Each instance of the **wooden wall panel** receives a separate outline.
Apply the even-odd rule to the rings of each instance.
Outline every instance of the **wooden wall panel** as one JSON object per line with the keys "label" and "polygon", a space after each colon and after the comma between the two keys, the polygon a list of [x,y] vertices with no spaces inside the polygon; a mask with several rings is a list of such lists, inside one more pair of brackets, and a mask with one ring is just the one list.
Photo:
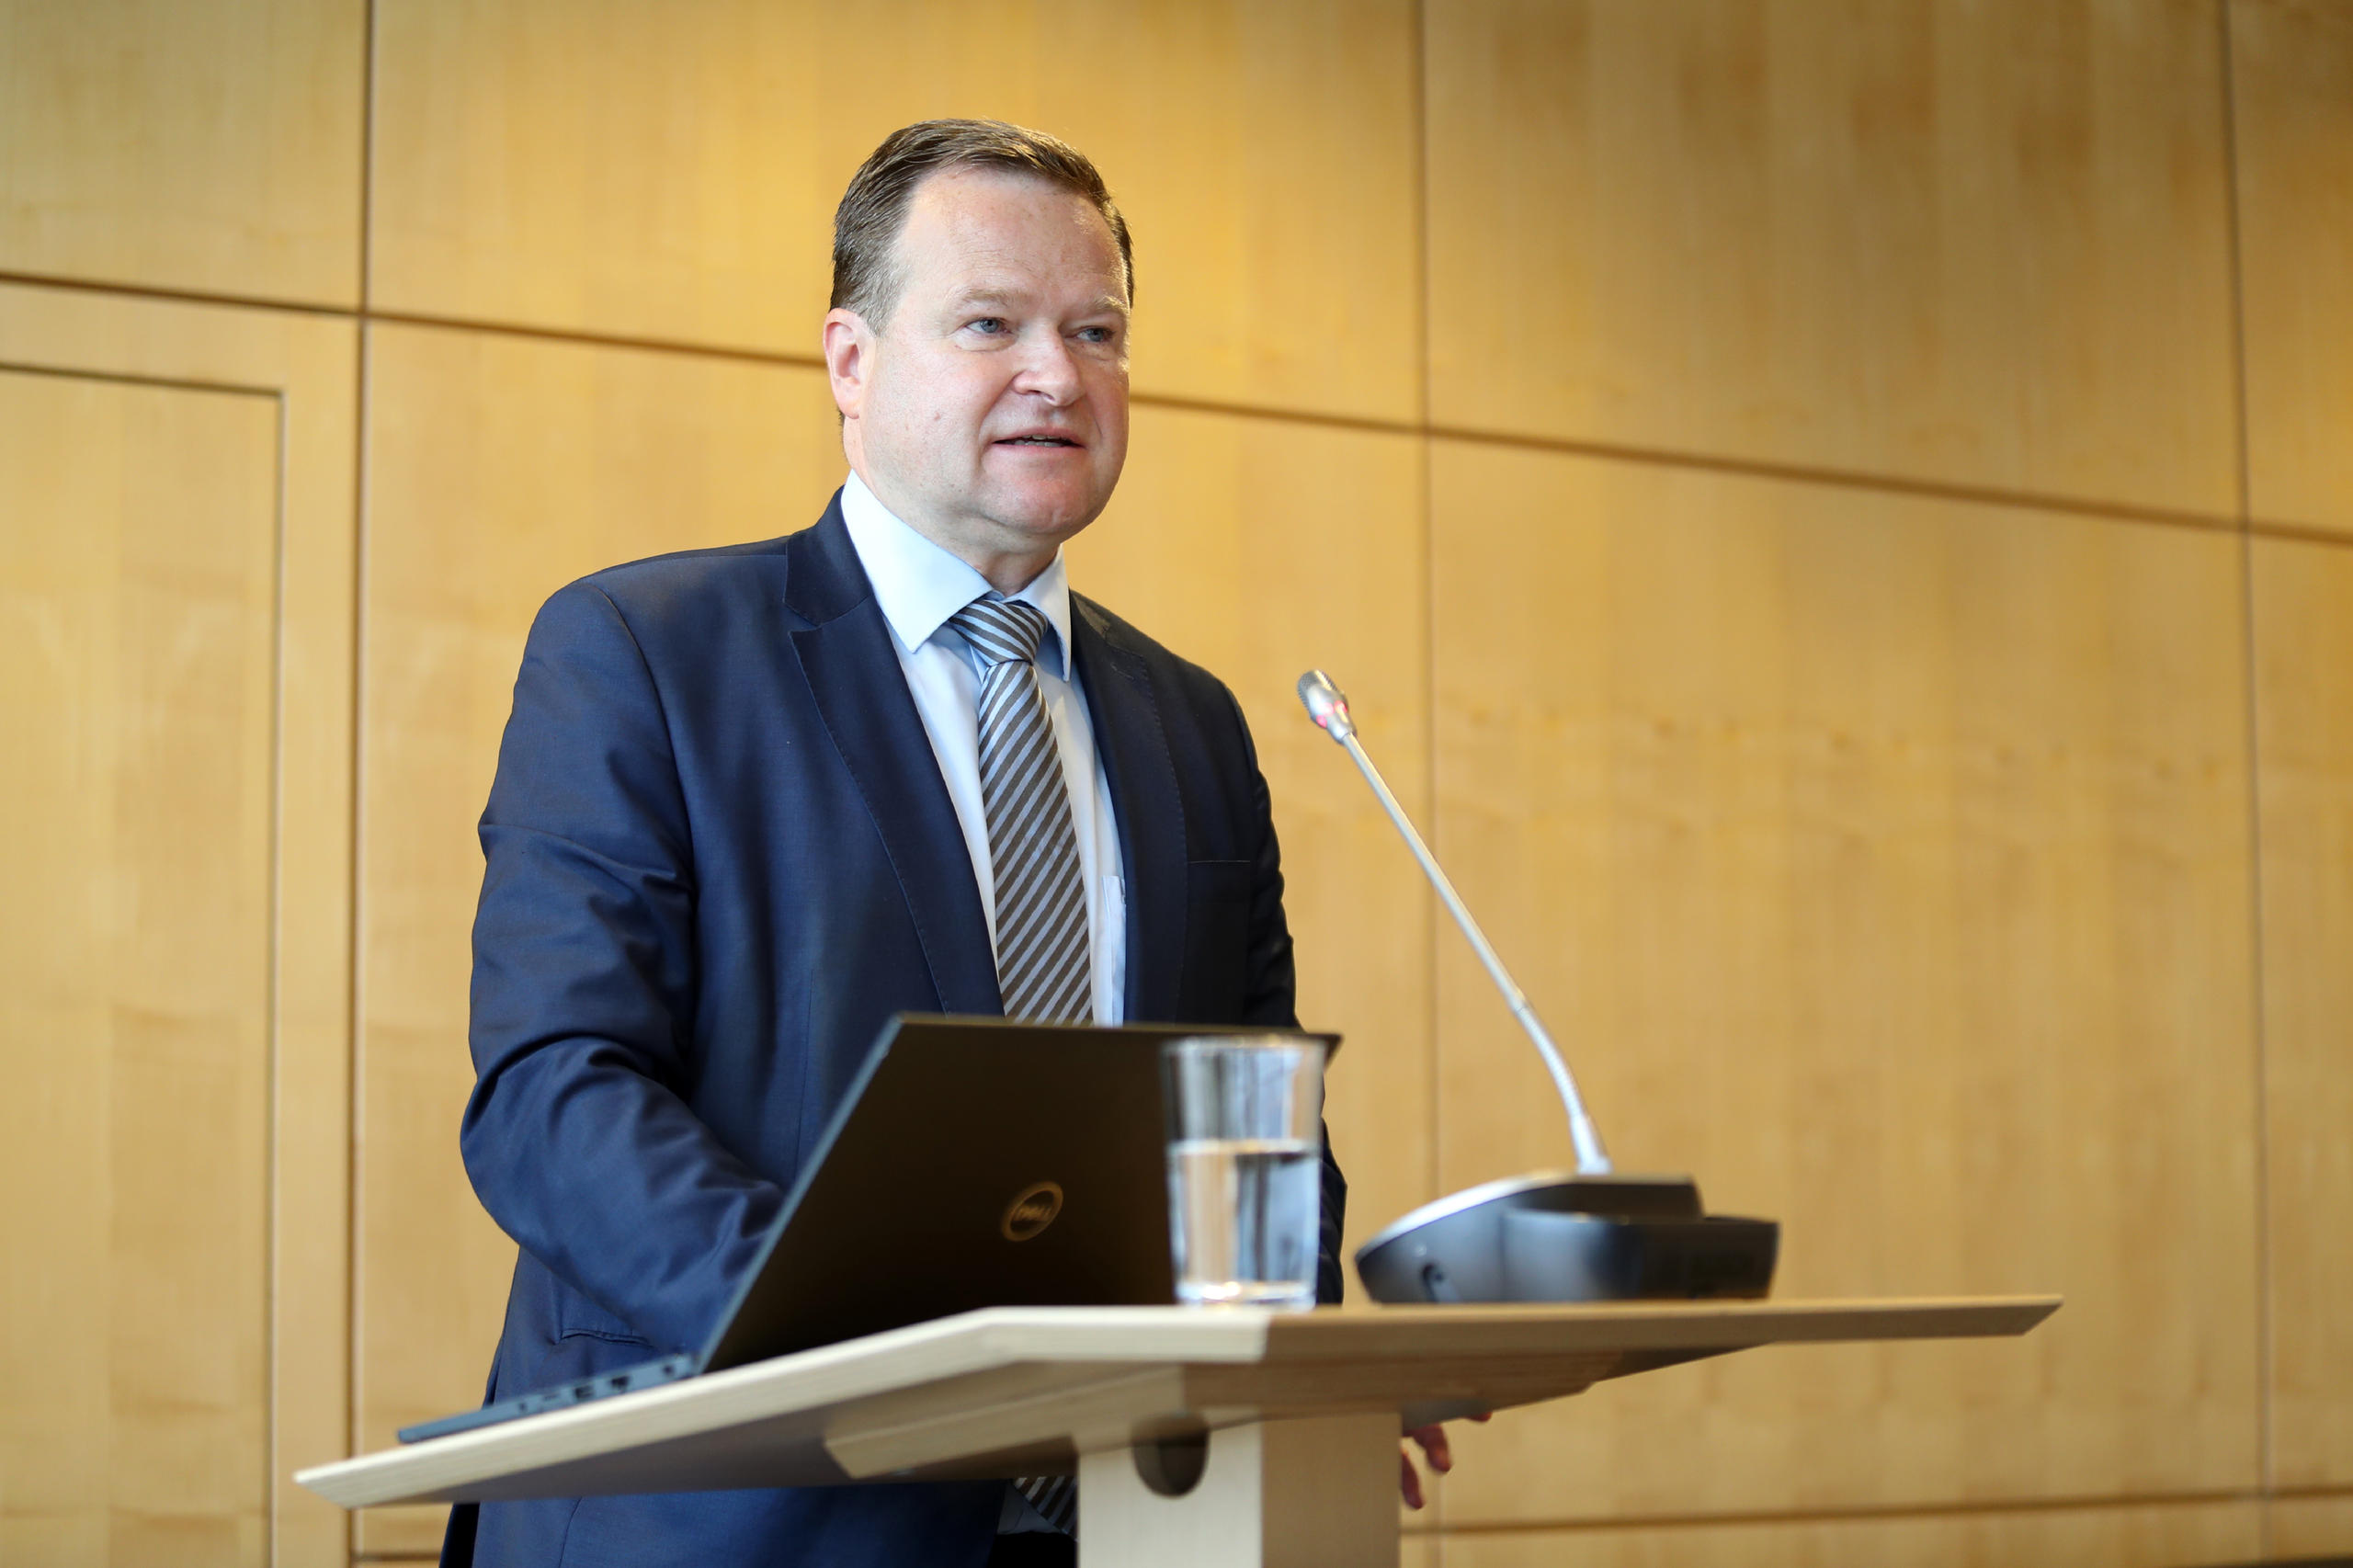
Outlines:
{"label": "wooden wall panel", "polygon": [[9,1343],[22,1347],[6,1395],[0,1552],[22,1562],[237,1563],[259,1557],[268,1525],[270,867],[277,428],[271,397],[0,369],[0,623],[19,656],[5,662],[6,729],[17,738],[0,762],[0,834],[21,895],[0,903],[0,1029],[28,1117],[4,1144],[7,1204],[0,1241],[17,1283],[0,1297]]}
{"label": "wooden wall panel", "polygon": [[[2248,1487],[2256,1483],[2254,1060],[2240,545],[2229,535],[1442,442],[1434,456],[1433,585],[1439,850],[1581,1070],[1621,1168],[1693,1170],[1718,1210],[1774,1215],[1786,1226],[1778,1292],[1796,1297],[2058,1290],[2067,1307],[2025,1343],[1778,1350],[1662,1372],[1466,1433],[1445,1500],[1449,1523]],[[1566,1162],[1566,1137],[1536,1063],[1471,959],[1440,944],[1441,1187]]]}
{"label": "wooden wall panel", "polygon": [[2323,1497],[2296,1497],[2273,1500],[2267,1507],[2268,1558],[2287,1562],[2324,1558],[2340,1562],[2353,1555],[2353,1496],[2338,1495]]}
{"label": "wooden wall panel", "polygon": [[[69,1278],[112,1256],[142,1290],[119,1346],[151,1385],[127,1410],[144,1424],[175,1377],[210,1383],[165,1418],[175,1449],[151,1465],[125,1451],[113,1477],[43,1408],[37,1456],[6,1465],[6,1510],[62,1526],[112,1484],[137,1513],[112,1544],[114,1561],[200,1561],[217,1546],[250,1562],[268,1541],[284,1565],[346,1562],[348,1527],[343,1512],[283,1483],[287,1471],[347,1454],[352,533],[357,335],[350,324],[284,312],[128,300],[87,291],[0,286],[0,364],[40,371],[10,384],[94,389],[86,420],[14,413],[0,421],[0,484],[11,487],[0,547],[91,569],[74,593],[48,593],[29,561],[0,574],[12,613],[33,616],[32,658],[6,665],[13,696],[63,710],[10,720],[6,763],[37,772],[70,752],[87,766],[77,823],[119,832],[112,850],[40,835],[31,781],[2,790],[26,835],[27,881],[55,895],[25,907],[45,925],[7,949],[27,956],[92,933],[58,914],[97,910],[120,926],[90,958],[135,965],[100,1022],[146,1054],[61,1075],[59,1096],[103,1086],[129,1135],[112,1193],[56,1185],[65,1125],[37,1112],[18,1152],[50,1161],[19,1191],[112,1205],[123,1221],[67,1271],[29,1239],[0,1248],[39,1290],[10,1295],[25,1310],[69,1307]],[[56,1408],[105,1391],[66,1350],[108,1334],[102,1299],[67,1334],[16,1324],[24,1377],[61,1375]],[[122,657],[111,671],[65,655],[65,632],[117,614]],[[105,973],[43,967],[0,990],[27,1000],[53,986],[104,1003]],[[224,1469],[242,1489],[249,1461],[262,1515],[243,1495],[209,1525],[188,1486]],[[108,1547],[87,1534],[0,1551],[46,1564]],[[230,1415],[204,1405],[231,1376],[271,1405]],[[269,1315],[222,1325],[218,1288]],[[76,1233],[63,1211],[21,1218],[56,1241]],[[108,1103],[58,1097],[57,1117],[102,1115]],[[257,1328],[266,1362],[251,1378],[241,1363]],[[257,901],[265,952],[252,962]]]}
{"label": "wooden wall panel", "polygon": [[2252,1562],[2259,1556],[2260,1505],[2251,1502],[2215,1502],[2006,1513],[1998,1511],[1929,1517],[1818,1519],[1791,1522],[1692,1524],[1551,1532],[1507,1532],[1449,1537],[1443,1547],[1445,1568],[2198,1568]]}
{"label": "wooden wall panel", "polygon": [[1293,687],[1305,669],[1324,665],[1350,692],[1370,749],[1411,812],[1427,814],[1427,663],[1421,442],[1414,438],[1206,414],[1138,410],[1130,462],[1112,508],[1071,548],[1073,584],[1227,681],[1244,707],[1267,778],[1284,854],[1287,912],[1298,945],[1302,1021],[1347,1037],[1329,1080],[1328,1116],[1336,1151],[1350,1180],[1349,1248],[1432,1192],[1429,901],[1415,866],[1343,752],[1307,720]]}
{"label": "wooden wall panel", "polygon": [[2218,28],[2207,6],[2069,2],[1611,5],[1604,0],[1434,0],[1427,14],[1433,416],[1442,425],[2084,496],[2223,515],[2234,509],[2229,269]]}
{"label": "wooden wall panel", "polygon": [[[514,1249],[478,1206],[458,1156],[458,1119],[473,1078],[466,1043],[470,930],[483,869],[474,828],[489,790],[527,629],[541,601],[563,584],[606,565],[676,549],[775,536],[812,522],[844,469],[824,381],[815,371],[424,328],[372,328],[363,768],[358,1435],[363,1449],[389,1443],[397,1426],[479,1403],[503,1312]],[[366,1550],[419,1549],[438,1542],[440,1509],[388,1509],[364,1516],[359,1541]]]}
{"label": "wooden wall panel", "polygon": [[2259,789],[2272,1360],[2272,1454],[2276,1483],[2290,1487],[2353,1483],[2353,1327],[2344,1305],[2353,1294],[2353,1265],[2345,1242],[2353,1209],[2353,548],[2257,540],[2252,541]]}
{"label": "wooden wall panel", "polygon": [[816,1],[721,0],[682,7],[646,0],[458,0],[380,13],[372,284],[379,305],[394,310],[814,355],[828,286],[830,216],[851,173],[891,129],[927,116],[992,114],[1055,131],[1097,159],[1137,233],[1140,311],[1139,389],[1176,395],[1401,418],[1417,412],[1413,8],[1400,0],[1059,7],[1024,1],[883,0],[844,14]]}
{"label": "wooden wall panel", "polygon": [[365,0],[108,0],[103,5],[0,0],[0,270],[319,303],[355,304],[358,296]]}
{"label": "wooden wall panel", "polygon": [[2234,68],[2250,497],[2256,517],[2353,532],[2353,8],[2325,0],[2234,0],[2229,8]]}

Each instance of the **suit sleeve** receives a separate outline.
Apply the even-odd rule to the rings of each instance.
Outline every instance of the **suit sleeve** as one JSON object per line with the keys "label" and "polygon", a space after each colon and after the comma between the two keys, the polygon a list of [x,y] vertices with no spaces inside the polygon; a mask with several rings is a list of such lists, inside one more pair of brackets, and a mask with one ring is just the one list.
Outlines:
{"label": "suit sleeve", "polygon": [[[1290,1028],[1297,1028],[1293,947],[1282,904],[1283,883],[1278,839],[1272,821],[1270,794],[1257,762],[1255,746],[1238,703],[1226,692],[1247,761],[1253,824],[1258,845],[1252,881],[1248,961],[1249,980],[1245,1022]],[[1334,1305],[1341,1301],[1346,1279],[1340,1258],[1347,1194],[1347,1182],[1333,1154],[1327,1128],[1323,1147],[1317,1301]]]}
{"label": "suit sleeve", "polygon": [[495,1221],[550,1270],[666,1350],[697,1345],[724,1307],[781,1204],[781,1194],[725,1149],[682,1099],[697,973],[691,835],[658,692],[640,649],[612,599],[592,584],[574,584],[548,601],[530,632],[480,836],[487,866],[474,930],[471,1044],[479,1081],[464,1115],[460,1143],[472,1185]]}

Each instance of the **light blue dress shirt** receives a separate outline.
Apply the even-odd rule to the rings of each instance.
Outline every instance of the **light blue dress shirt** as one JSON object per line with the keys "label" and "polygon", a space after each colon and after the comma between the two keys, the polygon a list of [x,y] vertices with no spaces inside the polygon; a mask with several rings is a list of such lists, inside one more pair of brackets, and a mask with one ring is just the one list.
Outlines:
{"label": "light blue dress shirt", "polygon": [[[977,710],[981,662],[948,620],[992,585],[973,567],[921,535],[885,507],[854,472],[843,486],[841,507],[849,535],[892,633],[895,651],[962,830],[994,949],[995,931],[993,871],[980,773]],[[1110,796],[1093,738],[1091,718],[1071,659],[1071,613],[1065,567],[1059,551],[1051,563],[1015,596],[1042,611],[1052,631],[1039,651],[1039,676],[1061,757],[1086,895],[1094,1020],[1105,1026],[1123,1021],[1125,904],[1122,862]]]}

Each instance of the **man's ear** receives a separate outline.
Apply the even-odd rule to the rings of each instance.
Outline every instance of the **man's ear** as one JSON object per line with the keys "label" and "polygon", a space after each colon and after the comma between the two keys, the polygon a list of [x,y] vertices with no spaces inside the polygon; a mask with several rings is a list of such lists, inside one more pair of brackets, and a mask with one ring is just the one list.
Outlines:
{"label": "man's ear", "polygon": [[832,393],[838,410],[846,421],[859,416],[872,362],[874,335],[861,315],[847,308],[834,308],[823,319],[822,342]]}

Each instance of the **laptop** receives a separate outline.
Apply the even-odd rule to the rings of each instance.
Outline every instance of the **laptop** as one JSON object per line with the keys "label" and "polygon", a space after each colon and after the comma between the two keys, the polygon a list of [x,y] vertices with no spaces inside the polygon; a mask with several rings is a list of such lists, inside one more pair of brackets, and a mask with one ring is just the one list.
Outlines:
{"label": "laptop", "polygon": [[[1253,1028],[1186,1026],[1054,1026],[902,1014],[884,1027],[790,1192],[756,1262],[699,1353],[675,1355],[401,1429],[400,1440],[412,1443],[987,1306],[1162,1304],[1174,1301],[1158,1053],[1163,1041],[1188,1036],[1279,1032]],[[1331,1052],[1338,1037],[1303,1034]]]}

